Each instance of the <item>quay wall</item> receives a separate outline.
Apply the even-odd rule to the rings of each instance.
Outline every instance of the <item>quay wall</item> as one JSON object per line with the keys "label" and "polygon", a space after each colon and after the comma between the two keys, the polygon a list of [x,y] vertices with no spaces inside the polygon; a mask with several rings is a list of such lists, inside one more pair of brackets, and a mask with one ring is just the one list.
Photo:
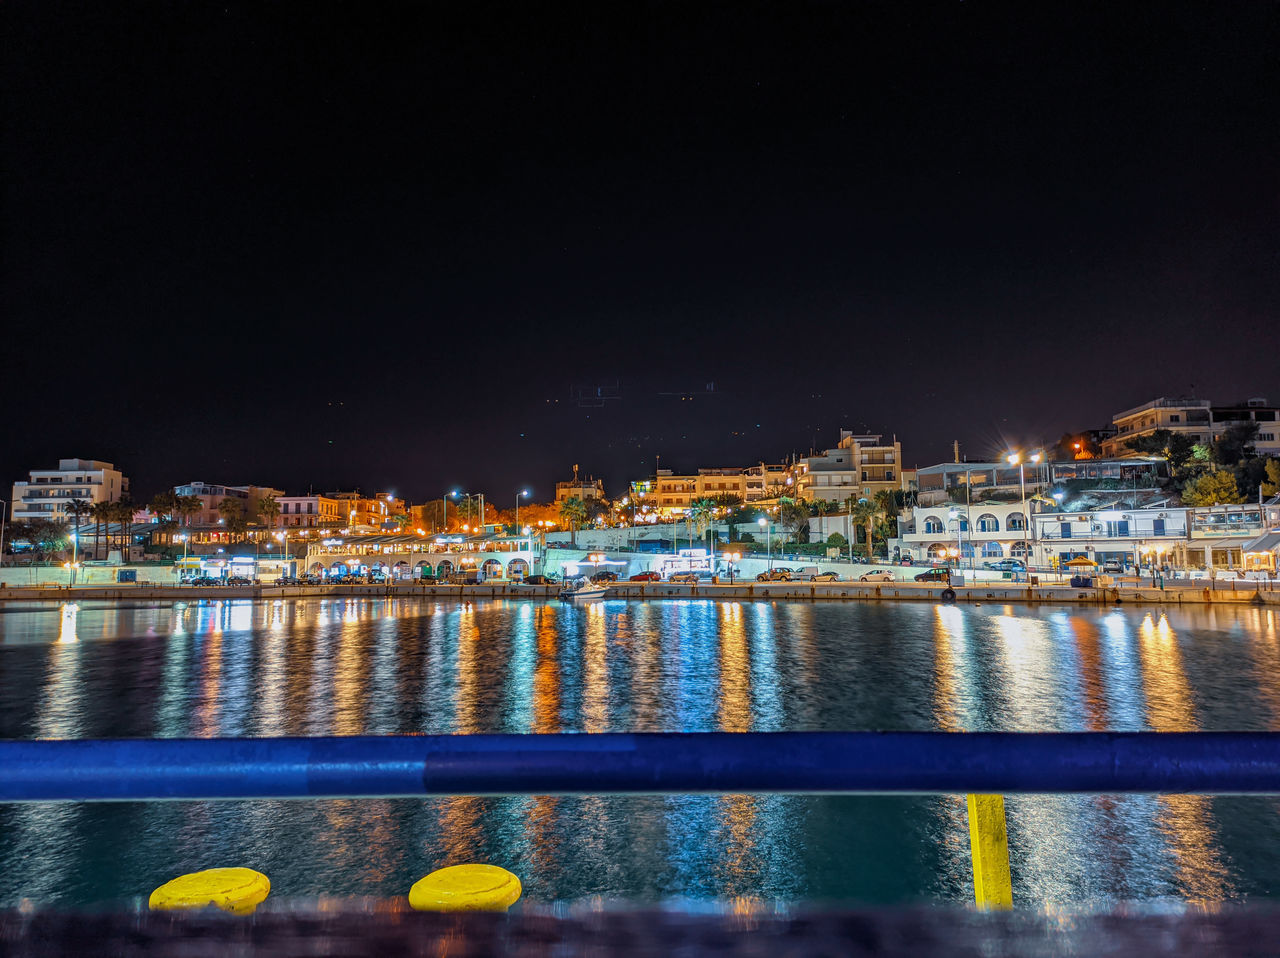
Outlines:
{"label": "quay wall", "polygon": [[[78,601],[193,601],[234,599],[357,598],[401,598],[418,597],[457,601],[497,598],[541,600],[555,599],[558,587],[497,582],[478,585],[419,585],[407,584],[312,586],[160,586],[145,583],[62,588],[0,586],[0,605],[33,601],[55,602]],[[630,599],[703,599],[741,601],[944,601],[945,586],[909,582],[887,583],[751,583],[681,584],[658,582],[623,582],[612,585],[607,597]],[[1280,590],[1269,588],[1210,589],[1092,588],[1083,589],[1053,585],[1039,586],[982,584],[954,588],[955,603],[973,602],[1170,605],[1255,604],[1280,607]]]}

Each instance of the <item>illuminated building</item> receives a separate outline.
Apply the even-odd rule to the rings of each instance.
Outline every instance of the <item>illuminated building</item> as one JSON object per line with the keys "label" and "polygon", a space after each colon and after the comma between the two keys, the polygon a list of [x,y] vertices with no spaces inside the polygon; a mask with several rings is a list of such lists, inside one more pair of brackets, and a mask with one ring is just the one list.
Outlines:
{"label": "illuminated building", "polygon": [[62,521],[67,519],[66,504],[75,498],[91,503],[117,500],[129,491],[129,480],[110,463],[96,460],[60,459],[57,469],[39,469],[30,471],[28,480],[13,483],[11,498],[10,521],[54,520]]}

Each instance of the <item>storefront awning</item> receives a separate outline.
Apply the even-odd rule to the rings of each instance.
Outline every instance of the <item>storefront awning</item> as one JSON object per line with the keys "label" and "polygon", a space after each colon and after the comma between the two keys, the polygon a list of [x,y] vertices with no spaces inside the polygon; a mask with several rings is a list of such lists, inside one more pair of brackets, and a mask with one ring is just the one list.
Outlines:
{"label": "storefront awning", "polygon": [[1251,553],[1265,553],[1280,550],[1280,530],[1275,530],[1264,534],[1256,538],[1243,543],[1241,547],[1244,552]]}

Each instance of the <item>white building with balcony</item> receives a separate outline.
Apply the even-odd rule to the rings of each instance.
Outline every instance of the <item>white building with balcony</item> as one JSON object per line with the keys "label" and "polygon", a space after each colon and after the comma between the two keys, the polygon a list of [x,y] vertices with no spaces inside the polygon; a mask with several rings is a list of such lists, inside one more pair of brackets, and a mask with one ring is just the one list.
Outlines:
{"label": "white building with balcony", "polygon": [[109,462],[77,459],[60,459],[57,468],[31,470],[27,481],[14,482],[12,489],[10,511],[11,521],[53,520],[64,521],[68,519],[66,504],[75,498],[91,503],[115,501],[129,491],[129,480]]}
{"label": "white building with balcony", "polygon": [[958,554],[965,566],[981,567],[982,563],[1007,558],[1018,558],[1027,561],[1031,551],[1027,534],[1027,519],[1021,502],[997,502],[987,501],[968,505],[943,504],[913,507],[909,517],[899,519],[899,536],[902,557],[922,561],[938,561]]}
{"label": "white building with balcony", "polygon": [[1116,562],[1123,567],[1183,565],[1181,548],[1187,543],[1189,510],[1183,508],[1153,508],[1147,509],[1103,510],[1084,513],[1042,513],[1031,516],[1035,534],[1035,565],[1062,568],[1071,558],[1084,557],[1103,565]]}

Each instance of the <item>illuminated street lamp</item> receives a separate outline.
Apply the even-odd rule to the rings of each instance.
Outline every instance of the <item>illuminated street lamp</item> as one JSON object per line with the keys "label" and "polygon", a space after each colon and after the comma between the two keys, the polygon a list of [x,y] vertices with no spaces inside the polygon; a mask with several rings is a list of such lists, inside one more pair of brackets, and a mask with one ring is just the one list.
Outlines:
{"label": "illuminated street lamp", "polygon": [[528,497],[530,494],[528,489],[522,489],[515,497],[515,527],[517,534],[520,528],[519,513],[519,506],[521,497]]}
{"label": "illuminated street lamp", "polygon": [[[1031,532],[1029,518],[1028,502],[1025,489],[1025,465],[1020,454],[1012,453],[1006,458],[1010,465],[1015,464],[1019,465],[1020,487],[1024,525],[1023,529],[1026,552],[1023,557],[1029,567],[1031,558]],[[1042,457],[1039,452],[1030,457],[1031,462],[1038,464]]]}
{"label": "illuminated street lamp", "polygon": [[730,582],[731,586],[734,582],[735,572],[734,563],[741,559],[741,552],[730,552],[725,554]]}
{"label": "illuminated street lamp", "polygon": [[771,550],[771,520],[761,516],[757,521],[759,525],[766,528],[767,532],[767,567],[770,571],[772,567]]}

